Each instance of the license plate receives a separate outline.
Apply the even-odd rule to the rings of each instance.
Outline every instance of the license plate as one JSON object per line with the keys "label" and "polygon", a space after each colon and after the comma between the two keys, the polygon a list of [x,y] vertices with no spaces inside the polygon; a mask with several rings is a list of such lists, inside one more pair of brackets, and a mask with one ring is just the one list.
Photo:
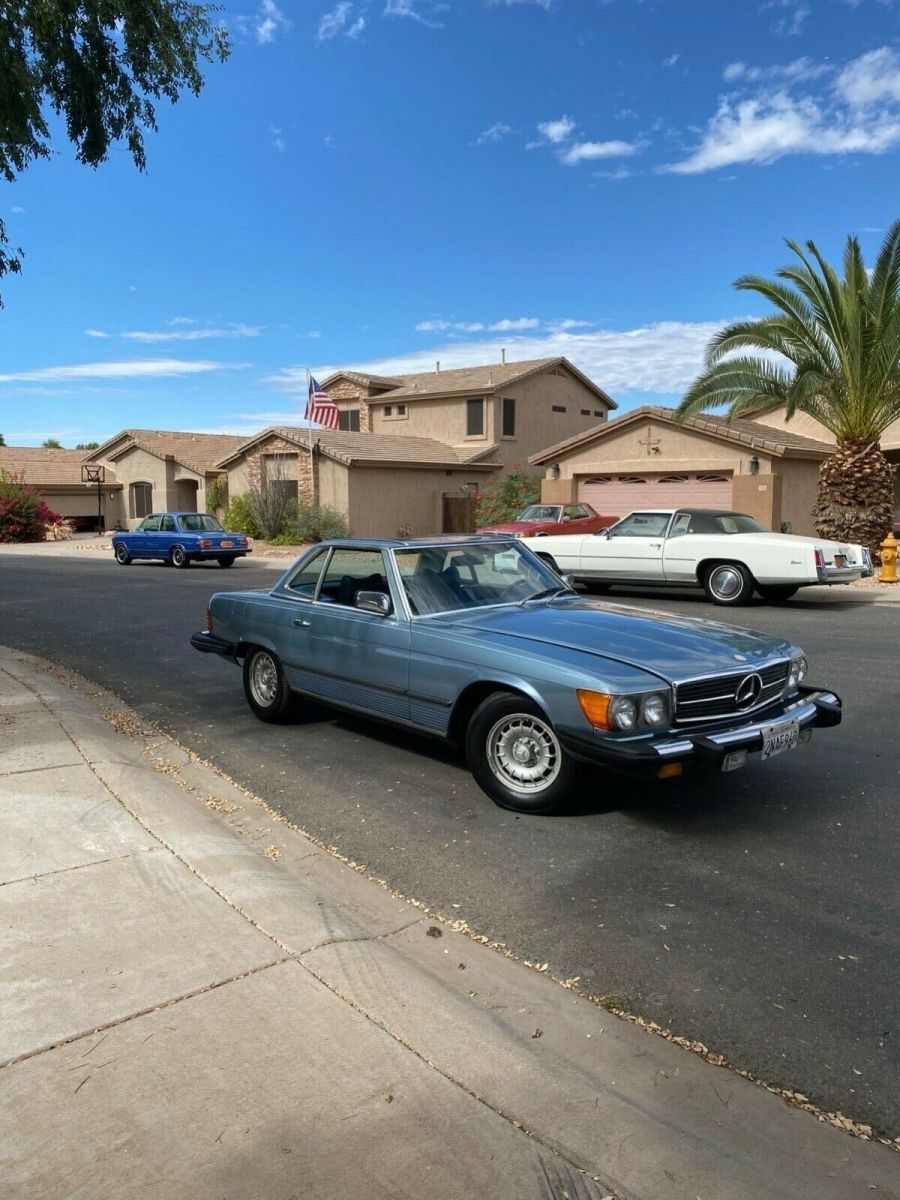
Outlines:
{"label": "license plate", "polygon": [[835,554],[833,560],[835,568],[843,568],[847,566],[846,556],[842,554]]}
{"label": "license plate", "polygon": [[234,544],[232,540],[222,540],[220,544],[221,548],[231,548]]}
{"label": "license plate", "polygon": [[799,720],[790,720],[788,721],[762,727],[762,734],[763,742],[761,758],[766,760],[784,752],[795,748],[799,741],[800,735]]}

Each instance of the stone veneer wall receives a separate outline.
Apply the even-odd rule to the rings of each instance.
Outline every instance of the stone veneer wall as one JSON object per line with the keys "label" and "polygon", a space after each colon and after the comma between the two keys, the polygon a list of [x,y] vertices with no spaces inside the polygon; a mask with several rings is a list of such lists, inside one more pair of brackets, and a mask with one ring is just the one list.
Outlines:
{"label": "stone veneer wall", "polygon": [[367,389],[363,386],[350,380],[341,379],[328,386],[328,395],[338,406],[341,411],[346,411],[355,404],[359,405],[360,419],[360,432],[371,432]]}

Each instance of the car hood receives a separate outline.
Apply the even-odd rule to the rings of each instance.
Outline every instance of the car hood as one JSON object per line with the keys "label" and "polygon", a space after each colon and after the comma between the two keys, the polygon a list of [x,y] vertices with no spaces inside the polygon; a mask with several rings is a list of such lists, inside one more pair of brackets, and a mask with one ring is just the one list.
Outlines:
{"label": "car hood", "polygon": [[533,533],[545,528],[557,528],[556,523],[545,521],[511,521],[511,522],[492,524],[477,528],[477,533]]}
{"label": "car hood", "polygon": [[454,626],[492,637],[568,648],[647,669],[670,682],[703,674],[733,672],[751,664],[757,666],[771,659],[782,659],[798,649],[785,639],[724,623],[645,610],[577,597],[567,597],[516,607],[495,608],[478,612],[464,611],[453,615]]}

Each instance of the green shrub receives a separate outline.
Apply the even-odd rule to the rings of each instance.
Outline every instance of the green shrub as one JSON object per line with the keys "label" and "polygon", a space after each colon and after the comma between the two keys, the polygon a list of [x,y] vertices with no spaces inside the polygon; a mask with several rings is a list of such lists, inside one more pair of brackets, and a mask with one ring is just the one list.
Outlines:
{"label": "green shrub", "polygon": [[490,480],[476,502],[476,526],[481,526],[514,520],[520,511],[528,505],[540,501],[541,485],[541,475],[521,467],[515,467]]}
{"label": "green shrub", "polygon": [[328,507],[299,502],[283,529],[273,540],[275,544],[287,545],[308,543],[348,536],[349,531],[346,521],[341,513]]}
{"label": "green shrub", "polygon": [[258,524],[253,514],[247,495],[234,497],[230,502],[222,520],[223,527],[229,531],[246,533],[250,537],[257,538],[261,537],[261,532]]}

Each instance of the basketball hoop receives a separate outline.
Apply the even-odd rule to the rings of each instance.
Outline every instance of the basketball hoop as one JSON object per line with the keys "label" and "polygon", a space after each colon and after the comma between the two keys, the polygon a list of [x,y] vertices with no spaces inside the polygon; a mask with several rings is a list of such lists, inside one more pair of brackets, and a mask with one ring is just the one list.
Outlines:
{"label": "basketball hoop", "polygon": [[102,506],[102,487],[105,481],[105,466],[97,464],[81,464],[81,481],[88,486],[97,486],[97,535],[102,537],[104,524]]}

